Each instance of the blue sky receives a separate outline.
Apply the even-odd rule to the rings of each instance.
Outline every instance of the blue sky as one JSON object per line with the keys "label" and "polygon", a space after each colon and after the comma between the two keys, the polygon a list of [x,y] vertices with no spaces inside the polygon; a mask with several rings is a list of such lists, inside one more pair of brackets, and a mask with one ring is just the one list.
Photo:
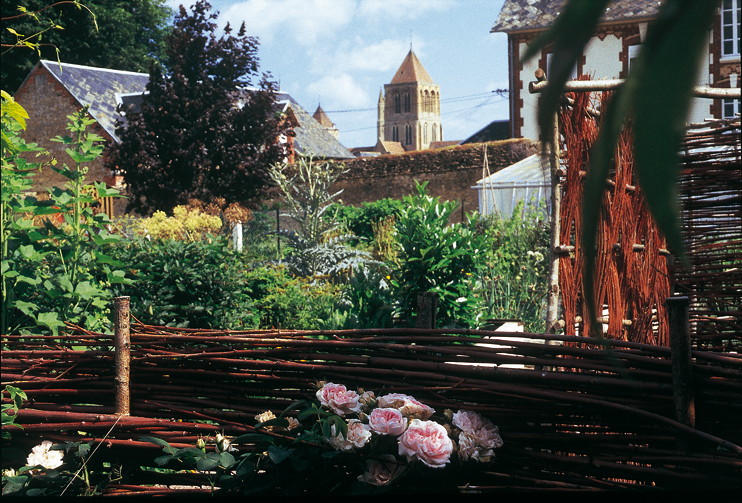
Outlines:
{"label": "blue sky", "polygon": [[[489,33],[505,0],[210,0],[211,6],[220,13],[218,22],[222,27],[228,20],[235,29],[244,21],[249,35],[259,37],[260,72],[267,72],[311,114],[319,103],[340,131],[340,140],[347,148],[376,144],[376,106],[380,90],[390,82],[411,46],[434,81],[441,86],[441,106],[444,140],[463,140],[494,120],[508,120],[508,101],[492,91],[508,88],[506,35]],[[187,7],[196,0],[166,0],[175,10],[181,4]]]}

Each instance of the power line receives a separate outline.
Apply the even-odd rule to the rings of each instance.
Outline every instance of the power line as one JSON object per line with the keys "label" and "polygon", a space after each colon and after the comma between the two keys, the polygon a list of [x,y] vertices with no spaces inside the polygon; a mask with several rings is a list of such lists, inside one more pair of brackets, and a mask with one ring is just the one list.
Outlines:
{"label": "power line", "polygon": [[[508,92],[507,90],[499,89],[489,92],[444,99],[440,100],[441,103],[452,103],[480,99],[491,96],[494,93],[500,96]],[[336,110],[324,111],[328,114],[333,113],[352,113],[361,112],[376,111],[378,107],[374,107],[370,108],[356,109]]]}

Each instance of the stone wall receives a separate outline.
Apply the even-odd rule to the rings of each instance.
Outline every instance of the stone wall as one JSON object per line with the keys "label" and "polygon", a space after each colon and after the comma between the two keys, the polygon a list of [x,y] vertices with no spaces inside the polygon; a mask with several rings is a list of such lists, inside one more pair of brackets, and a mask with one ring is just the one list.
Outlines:
{"label": "stone wall", "polygon": [[[415,180],[420,183],[428,181],[427,191],[429,195],[446,200],[459,200],[463,205],[463,212],[478,210],[478,192],[472,188],[483,176],[484,144],[487,148],[487,157],[490,175],[538,151],[535,143],[525,139],[511,139],[483,144],[459,145],[438,150],[426,150],[394,155],[385,155],[372,158],[359,158],[344,163],[349,170],[334,184],[334,189],[344,191],[338,196],[344,204],[356,206],[362,203],[387,198],[399,199],[415,192]],[[461,221],[462,209],[460,205],[453,221]]]}

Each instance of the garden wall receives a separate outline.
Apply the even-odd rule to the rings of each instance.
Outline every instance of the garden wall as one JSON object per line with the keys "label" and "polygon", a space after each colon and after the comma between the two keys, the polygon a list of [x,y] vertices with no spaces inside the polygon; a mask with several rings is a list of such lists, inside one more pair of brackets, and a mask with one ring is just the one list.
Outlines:
{"label": "garden wall", "polygon": [[[384,155],[373,158],[360,158],[344,162],[349,171],[336,182],[334,188],[343,191],[339,197],[345,205],[355,205],[387,198],[398,199],[415,192],[415,181],[421,182],[428,181],[428,194],[446,200],[458,200],[463,202],[463,212],[478,210],[478,193],[471,187],[483,177],[484,151],[485,144],[490,175],[538,151],[538,144],[526,139],[511,139],[483,144],[459,145],[437,150],[416,151],[403,154]],[[453,221],[461,221],[461,211],[457,211]]]}

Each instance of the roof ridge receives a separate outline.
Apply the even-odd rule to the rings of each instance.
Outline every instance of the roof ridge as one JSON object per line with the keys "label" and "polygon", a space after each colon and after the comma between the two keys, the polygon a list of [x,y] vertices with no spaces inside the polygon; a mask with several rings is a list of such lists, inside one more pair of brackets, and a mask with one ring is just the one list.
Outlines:
{"label": "roof ridge", "polygon": [[423,83],[434,84],[432,79],[412,49],[410,50],[400,66],[390,84],[404,83],[419,82]]}
{"label": "roof ridge", "polygon": [[96,67],[92,66],[67,63],[59,62],[48,60],[42,59],[38,61],[45,66],[49,65],[58,67],[60,65],[75,68],[88,69],[97,71],[110,72],[120,74],[143,75],[149,75],[148,73],[142,72],[135,72],[123,70],[118,70],[107,68]]}

